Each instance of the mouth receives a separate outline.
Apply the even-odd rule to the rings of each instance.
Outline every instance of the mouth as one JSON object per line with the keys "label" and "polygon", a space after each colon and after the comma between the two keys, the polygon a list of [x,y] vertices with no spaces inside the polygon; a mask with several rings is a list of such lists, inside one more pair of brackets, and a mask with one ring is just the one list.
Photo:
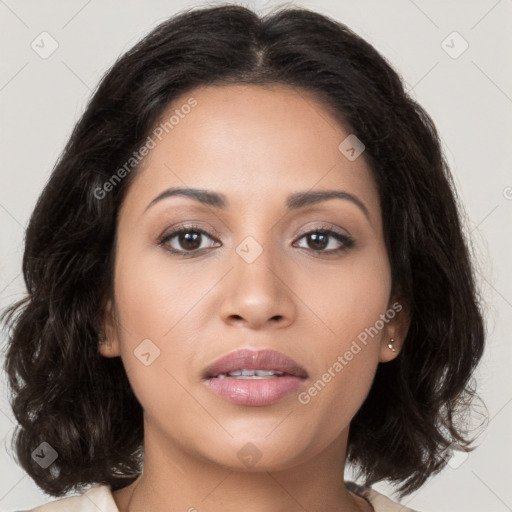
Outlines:
{"label": "mouth", "polygon": [[279,352],[271,350],[263,350],[259,351],[242,349],[219,359],[205,369],[202,376],[209,388],[223,398],[238,405],[255,406],[269,405],[279,401],[303,386],[308,377],[306,370],[292,359]]}
{"label": "mouth", "polygon": [[230,377],[240,380],[255,380],[262,379],[275,378],[280,377],[284,375],[290,375],[284,372],[273,370],[249,369],[243,369],[241,370],[237,370],[226,373],[222,373],[212,377],[219,379]]}
{"label": "mouth", "polygon": [[245,379],[248,378],[276,378],[286,375],[304,378],[308,377],[306,370],[291,358],[279,352],[272,350],[257,350],[242,349],[231,353],[217,360],[205,369],[203,373],[203,378],[207,379],[214,378],[224,378],[228,377]]}

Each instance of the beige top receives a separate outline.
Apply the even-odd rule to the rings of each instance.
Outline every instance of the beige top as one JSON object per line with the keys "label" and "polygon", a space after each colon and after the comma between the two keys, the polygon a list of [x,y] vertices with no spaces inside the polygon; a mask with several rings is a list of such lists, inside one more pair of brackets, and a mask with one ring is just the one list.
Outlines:
{"label": "beige top", "polygon": [[[119,512],[113,497],[110,486],[106,485],[96,485],[79,495],[58,499],[29,510],[19,512]],[[366,499],[373,507],[375,512],[417,512],[393,501],[384,495],[371,488],[366,488],[350,483],[350,490]]]}

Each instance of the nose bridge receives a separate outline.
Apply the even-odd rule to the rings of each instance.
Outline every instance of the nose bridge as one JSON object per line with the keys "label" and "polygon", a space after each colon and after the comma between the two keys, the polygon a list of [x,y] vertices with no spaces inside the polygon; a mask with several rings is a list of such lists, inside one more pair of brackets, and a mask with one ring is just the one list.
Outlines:
{"label": "nose bridge", "polygon": [[[280,249],[281,240],[276,240],[275,221],[269,214],[269,212],[261,209],[259,211],[252,209],[249,214],[247,209],[243,207],[236,230],[238,238],[234,245],[234,255],[235,273],[247,274],[249,277],[255,274],[261,278],[263,275],[267,279],[273,280],[275,276],[270,269],[274,270],[280,267],[281,263],[280,260],[282,255]],[[248,205],[250,200],[248,199],[246,205]],[[268,273],[272,274],[269,276],[265,275]]]}
{"label": "nose bridge", "polygon": [[245,289],[256,295],[262,295],[277,296],[281,287],[279,283],[278,275],[284,273],[280,270],[282,265],[279,247],[272,247],[272,233],[268,232],[263,235],[248,235],[235,247],[234,266],[234,279],[237,286]]}
{"label": "nose bridge", "polygon": [[248,323],[254,325],[260,324],[274,318],[283,322],[290,321],[294,311],[293,301],[288,288],[285,284],[286,277],[284,256],[279,246],[273,246],[273,236],[272,231],[261,229],[252,232],[256,234],[251,236],[249,229],[243,234],[244,238],[234,247],[233,256],[233,270],[230,277],[228,288],[224,297],[222,312],[225,319],[234,317],[243,319]]}

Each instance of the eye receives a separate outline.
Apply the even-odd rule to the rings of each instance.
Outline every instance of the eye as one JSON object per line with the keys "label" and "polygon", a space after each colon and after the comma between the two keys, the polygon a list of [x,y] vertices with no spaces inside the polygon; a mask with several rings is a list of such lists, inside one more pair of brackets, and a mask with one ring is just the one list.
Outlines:
{"label": "eye", "polygon": [[[182,255],[186,258],[187,253],[200,252],[204,249],[212,246],[207,244],[203,246],[204,237],[212,239],[209,233],[198,226],[194,225],[187,225],[174,230],[162,236],[158,241],[159,245],[165,246],[165,249],[172,253]],[[176,245],[181,247],[175,248]],[[174,243],[172,239],[176,239]]]}
{"label": "eye", "polygon": [[[163,235],[158,241],[158,244],[162,246],[168,251],[174,254],[178,254],[184,257],[192,256],[196,253],[213,246],[212,244],[203,244],[205,237],[211,240],[217,241],[213,236],[197,225],[183,226]],[[316,253],[328,255],[337,254],[347,250],[354,245],[354,240],[348,235],[337,232],[327,226],[322,226],[302,234],[299,240],[306,239],[312,251]],[[331,245],[335,245],[329,249],[325,250]]]}
{"label": "eye", "polygon": [[[348,235],[340,233],[326,226],[322,226],[313,230],[309,231],[301,236],[298,240],[306,239],[306,243],[309,244],[312,250],[317,253],[329,255],[336,254],[347,250],[354,245],[354,240]],[[325,249],[331,245],[335,245],[328,250]]]}

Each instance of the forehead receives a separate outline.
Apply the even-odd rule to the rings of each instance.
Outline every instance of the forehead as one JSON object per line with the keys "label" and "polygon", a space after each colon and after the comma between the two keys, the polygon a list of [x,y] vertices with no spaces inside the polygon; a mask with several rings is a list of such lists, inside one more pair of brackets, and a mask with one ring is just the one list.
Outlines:
{"label": "forehead", "polygon": [[230,198],[229,204],[238,209],[253,208],[256,198],[260,203],[283,202],[285,196],[296,191],[335,188],[356,194],[366,202],[371,216],[378,218],[378,194],[370,169],[362,155],[354,161],[347,159],[338,147],[351,134],[311,91],[278,84],[265,86],[237,85],[197,87],[175,99],[149,134],[153,147],[146,156],[128,193],[125,203],[142,203],[139,208],[145,208],[152,199],[166,188],[191,186],[222,192]]}

